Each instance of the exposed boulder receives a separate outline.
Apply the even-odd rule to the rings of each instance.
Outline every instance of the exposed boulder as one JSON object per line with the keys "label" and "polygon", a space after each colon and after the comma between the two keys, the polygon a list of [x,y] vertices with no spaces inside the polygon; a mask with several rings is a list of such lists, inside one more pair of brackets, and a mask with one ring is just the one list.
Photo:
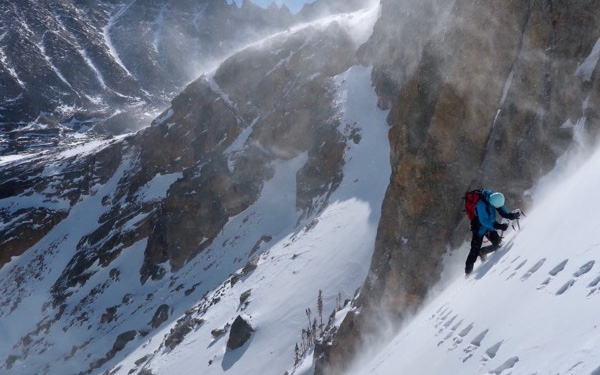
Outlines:
{"label": "exposed boulder", "polygon": [[251,294],[252,290],[253,289],[249,289],[242,293],[239,298],[240,304],[240,306],[244,305],[247,301]]}
{"label": "exposed boulder", "polygon": [[113,306],[106,309],[105,313],[102,314],[100,321],[101,324],[111,323],[111,322],[116,320],[117,316],[116,315],[118,307],[119,306]]}
{"label": "exposed boulder", "polygon": [[90,369],[86,372],[80,372],[82,373],[89,374],[106,363],[108,361],[113,358],[117,353],[125,348],[129,342],[133,341],[137,335],[137,331],[131,330],[118,335],[115,341],[111,350],[107,353],[105,357],[98,359],[94,361],[89,365]]}
{"label": "exposed boulder", "polygon": [[128,342],[132,341],[136,336],[137,335],[137,331],[133,330],[122,333],[118,336],[113,346],[112,352],[116,352],[115,353],[124,349]]}
{"label": "exposed boulder", "polygon": [[250,338],[255,330],[253,328],[242,316],[238,316],[234,321],[231,327],[229,338],[227,342],[227,348],[231,350],[237,349],[243,346]]}
{"label": "exposed boulder", "polygon": [[217,339],[224,335],[228,330],[230,327],[230,325],[228,323],[224,328],[220,328],[211,330],[211,334],[214,339]]}

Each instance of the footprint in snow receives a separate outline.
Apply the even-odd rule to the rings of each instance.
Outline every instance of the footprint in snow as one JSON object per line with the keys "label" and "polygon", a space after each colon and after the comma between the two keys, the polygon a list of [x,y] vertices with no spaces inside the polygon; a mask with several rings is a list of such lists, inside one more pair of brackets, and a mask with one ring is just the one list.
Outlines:
{"label": "footprint in snow", "polygon": [[513,259],[509,262],[509,264],[498,274],[501,275],[503,274],[511,268],[512,264],[516,262],[521,257],[518,255]]}
{"label": "footprint in snow", "polygon": [[458,336],[453,339],[453,343],[451,347],[447,351],[451,351],[457,348],[463,341],[465,336],[468,335],[473,328],[473,323],[471,323],[458,334]]}
{"label": "footprint in snow", "polygon": [[460,321],[451,328],[451,331],[453,332],[457,331],[455,330],[459,328],[457,327],[460,327],[461,324],[462,326],[463,320]]}
{"label": "footprint in snow", "polygon": [[486,367],[487,367],[489,361],[495,358],[499,350],[502,345],[504,340],[502,340],[491,346],[484,352],[480,361],[479,368],[480,370],[485,368]]}
{"label": "footprint in snow", "polygon": [[564,260],[553,268],[549,273],[550,277],[540,284],[537,289],[539,290],[543,289],[552,281],[554,277],[564,270],[565,267],[569,260],[567,259],[565,260]]}
{"label": "footprint in snow", "polygon": [[525,273],[521,279],[521,281],[525,281],[528,279],[542,267],[546,260],[546,258],[544,258],[540,260]]}
{"label": "footprint in snow", "polygon": [[438,331],[436,334],[436,336],[440,334],[448,328],[454,321],[458,316],[459,315],[454,315],[450,320],[446,321]]}
{"label": "footprint in snow", "polygon": [[506,370],[511,369],[515,366],[519,359],[516,355],[515,357],[510,358],[497,368],[490,373],[492,374],[499,375]]}
{"label": "footprint in snow", "polygon": [[512,278],[516,275],[518,270],[519,270],[526,264],[528,260],[525,260],[521,262],[507,278],[506,280],[510,280]]}
{"label": "footprint in snow", "polygon": [[575,284],[576,280],[581,276],[587,273],[591,270],[595,263],[595,261],[589,261],[578,269],[573,275],[573,278],[563,285],[556,293],[556,295],[561,295],[568,290],[571,286]]}
{"label": "footprint in snow", "polygon": [[[456,330],[463,322],[463,320],[460,321],[450,328],[450,330],[446,336],[441,340],[437,343],[437,346],[441,346],[444,342],[448,340],[454,336]],[[452,319],[454,320],[457,316],[456,316]],[[450,325],[449,324],[445,326],[447,327],[446,328]]]}
{"label": "footprint in snow", "polygon": [[[451,319],[444,323],[443,323],[445,319],[449,314],[447,314],[443,319],[433,326],[436,328],[442,325],[437,331],[435,334],[436,337],[443,333],[453,322],[457,317],[459,315],[454,315]],[[453,332],[448,333],[445,338],[441,340],[437,343],[437,346],[441,346],[445,341],[451,337]],[[451,313],[452,311],[448,312]]]}
{"label": "footprint in snow", "polygon": [[430,320],[432,320],[439,316],[439,315],[443,315],[448,309],[448,303],[444,303],[444,304],[440,306],[436,312],[432,314]]}
{"label": "footprint in snow", "polygon": [[588,273],[592,269],[595,264],[595,261],[593,260],[588,262],[579,268],[578,271],[575,272],[573,276],[577,278],[583,275]]}
{"label": "footprint in snow", "polygon": [[475,352],[481,345],[482,340],[483,340],[489,331],[489,329],[486,329],[474,338],[467,347],[466,347],[462,350],[466,353],[465,358],[464,356],[462,360],[463,364],[465,362],[472,357]]}
{"label": "footprint in snow", "polygon": [[452,336],[452,333],[449,333],[445,338],[439,341],[438,341],[436,346],[438,346],[438,347],[442,345],[447,340]]}
{"label": "footprint in snow", "polygon": [[555,276],[564,270],[565,267],[569,260],[567,259],[565,259],[551,270],[549,273],[550,275],[554,277]]}
{"label": "footprint in snow", "polygon": [[484,358],[486,358],[486,361],[490,359],[494,359],[497,354],[500,348],[503,343],[503,340],[502,340],[493,345],[488,348],[485,352]]}
{"label": "footprint in snow", "polygon": [[443,311],[441,316],[439,317],[434,325],[434,328],[437,328],[441,325],[445,323],[444,322],[452,313],[454,311],[448,308]]}
{"label": "footprint in snow", "polygon": [[597,292],[598,292],[599,287],[598,286],[600,283],[600,275],[599,275],[591,282],[587,286],[590,290],[588,294],[588,297]]}

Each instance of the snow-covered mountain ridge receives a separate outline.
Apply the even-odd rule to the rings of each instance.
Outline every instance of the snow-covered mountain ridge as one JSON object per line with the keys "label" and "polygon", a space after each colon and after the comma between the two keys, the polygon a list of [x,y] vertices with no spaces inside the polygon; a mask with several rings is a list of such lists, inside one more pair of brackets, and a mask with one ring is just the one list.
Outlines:
{"label": "snow-covered mountain ridge", "polygon": [[[69,148],[2,159],[1,203],[3,265],[0,271],[2,334],[10,344],[0,348],[2,370],[10,374],[82,374],[163,371],[179,364],[170,361],[172,350],[207,348],[201,364],[209,372],[246,373],[246,366],[253,365],[256,372],[269,372],[248,353],[270,350],[279,354],[270,364],[279,373],[292,369],[294,342],[300,341],[305,308],[313,304],[320,289],[324,291],[326,308],[330,312],[338,293],[350,299],[366,275],[384,188],[389,177],[386,112],[378,109],[370,81],[371,69],[356,65],[355,50],[366,40],[379,12],[377,6],[356,12],[337,15],[307,23],[253,45],[226,60],[217,70],[196,80],[171,102],[171,106],[148,128],[131,135]],[[234,353],[225,350],[225,340],[215,340],[212,333],[234,322],[242,308],[256,331],[248,345]],[[290,294],[296,295],[286,311],[276,310]],[[281,282],[288,287],[286,293],[272,294]],[[252,288],[245,305],[240,306],[240,296]],[[284,327],[286,333],[278,345],[271,347]]]}
{"label": "snow-covered mountain ridge", "polygon": [[[600,200],[595,198],[600,181],[600,152],[596,152],[594,156],[582,165],[576,173],[553,186],[554,190],[537,202],[533,211],[521,221],[522,230],[508,232],[504,246],[482,264],[478,262],[472,275],[466,278],[457,274],[441,293],[428,302],[389,344],[351,373],[384,375],[396,373],[437,375],[441,374],[534,375],[597,375],[600,371],[600,328],[597,317],[600,310],[600,242],[598,236],[600,224],[596,214],[600,209]],[[452,263],[461,263],[462,254],[451,254],[461,260]]]}

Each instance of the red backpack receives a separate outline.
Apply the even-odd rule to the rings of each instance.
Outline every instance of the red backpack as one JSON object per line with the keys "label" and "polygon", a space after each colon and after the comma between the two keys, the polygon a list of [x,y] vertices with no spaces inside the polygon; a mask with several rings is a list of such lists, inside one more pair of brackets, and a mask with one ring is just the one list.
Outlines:
{"label": "red backpack", "polygon": [[463,198],[465,201],[465,210],[466,214],[471,221],[475,219],[476,215],[476,205],[481,197],[482,189],[478,189],[467,192]]}

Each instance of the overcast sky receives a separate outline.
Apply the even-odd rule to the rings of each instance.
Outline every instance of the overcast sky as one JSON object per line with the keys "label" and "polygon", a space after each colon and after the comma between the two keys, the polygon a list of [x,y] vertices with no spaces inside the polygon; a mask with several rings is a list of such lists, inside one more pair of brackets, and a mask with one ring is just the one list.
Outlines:
{"label": "overcast sky", "polygon": [[[316,0],[250,0],[253,2],[265,8],[269,5],[274,1],[281,6],[284,2],[294,14],[299,11],[305,3],[311,3]],[[235,0],[238,5],[241,5],[242,0]],[[229,3],[233,0],[228,0]]]}

